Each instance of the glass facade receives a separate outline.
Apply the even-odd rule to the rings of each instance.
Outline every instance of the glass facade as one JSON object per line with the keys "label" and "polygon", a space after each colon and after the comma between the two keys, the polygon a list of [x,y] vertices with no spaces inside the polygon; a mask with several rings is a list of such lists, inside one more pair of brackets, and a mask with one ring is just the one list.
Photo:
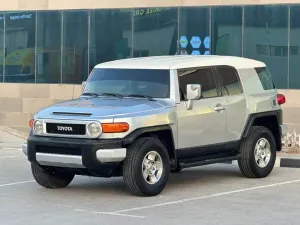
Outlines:
{"label": "glass facade", "polygon": [[232,6],[161,8],[113,9],[72,10],[50,11],[0,12],[0,81],[0,82],[23,83],[50,83],[79,84],[86,79],[95,65],[104,62],[124,58],[181,54],[206,55],[210,54],[240,56],[259,60],[265,62],[268,66],[277,88],[284,89],[300,89],[300,58],[299,54],[300,38],[300,5],[286,5]]}

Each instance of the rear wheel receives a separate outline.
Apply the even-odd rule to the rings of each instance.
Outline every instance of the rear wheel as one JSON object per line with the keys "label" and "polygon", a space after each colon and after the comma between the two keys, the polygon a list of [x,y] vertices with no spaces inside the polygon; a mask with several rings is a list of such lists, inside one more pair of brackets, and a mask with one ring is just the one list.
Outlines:
{"label": "rear wheel", "polygon": [[168,180],[169,175],[170,171],[170,162],[169,155],[166,148],[163,143],[156,138],[150,137],[145,137],[137,140],[128,148],[128,152],[123,164],[123,178],[126,186],[130,192],[136,195],[143,196],[154,196],[160,193],[165,187]]}
{"label": "rear wheel", "polygon": [[39,164],[35,162],[31,162],[31,168],[33,176],[37,183],[42,186],[46,188],[53,189],[61,188],[65,187],[71,183],[71,182],[74,178],[75,174],[71,173],[55,168],[48,167],[46,168],[42,168]]}
{"label": "rear wheel", "polygon": [[241,146],[240,151],[241,155],[241,159],[238,160],[238,164],[241,171],[246,177],[255,178],[260,178],[267,177],[271,172],[273,170],[276,159],[276,143],[273,135],[271,131],[265,127],[253,126],[250,130],[249,134],[246,140],[244,140]]}

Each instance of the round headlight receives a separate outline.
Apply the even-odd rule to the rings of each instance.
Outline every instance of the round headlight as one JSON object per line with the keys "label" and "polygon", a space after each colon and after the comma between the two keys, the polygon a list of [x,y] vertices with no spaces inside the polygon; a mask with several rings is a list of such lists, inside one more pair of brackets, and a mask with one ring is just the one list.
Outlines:
{"label": "round headlight", "polygon": [[100,136],[102,131],[100,124],[93,122],[89,124],[87,128],[88,129],[88,133],[92,138],[96,138]]}
{"label": "round headlight", "polygon": [[41,121],[37,120],[33,122],[35,123],[34,124],[33,128],[35,133],[38,134],[42,134],[43,132],[43,123]]}

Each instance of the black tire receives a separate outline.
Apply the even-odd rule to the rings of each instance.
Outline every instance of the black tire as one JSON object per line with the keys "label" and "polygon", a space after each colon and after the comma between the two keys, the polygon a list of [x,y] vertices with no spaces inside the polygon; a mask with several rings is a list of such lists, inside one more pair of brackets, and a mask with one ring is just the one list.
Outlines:
{"label": "black tire", "polygon": [[[169,177],[170,171],[170,161],[168,152],[166,148],[163,143],[156,138],[150,137],[145,137],[137,140],[128,148],[128,152],[123,164],[123,178],[126,186],[131,193],[138,196],[153,196],[157,195],[162,192],[166,185]],[[142,171],[143,167],[143,160],[146,155],[152,151],[156,151],[160,155],[162,162],[163,171],[161,176],[158,182],[154,184],[150,184],[144,179]]]}
{"label": "black tire", "polygon": [[75,174],[64,171],[54,168],[49,168],[51,167],[46,168],[42,168],[39,164],[35,162],[31,162],[31,168],[33,176],[37,183],[43,187],[51,189],[54,189],[63,188],[70,184],[74,178]]}
{"label": "black tire", "polygon": [[[263,178],[268,176],[272,171],[274,167],[276,159],[276,144],[275,139],[272,133],[268,128],[259,126],[254,126],[250,128],[248,137],[242,143],[240,149],[241,157],[238,161],[239,168],[243,175],[249,178]],[[255,147],[257,143],[261,138],[265,138],[269,142],[271,151],[270,159],[267,165],[263,168],[259,167],[256,162],[255,157]]]}

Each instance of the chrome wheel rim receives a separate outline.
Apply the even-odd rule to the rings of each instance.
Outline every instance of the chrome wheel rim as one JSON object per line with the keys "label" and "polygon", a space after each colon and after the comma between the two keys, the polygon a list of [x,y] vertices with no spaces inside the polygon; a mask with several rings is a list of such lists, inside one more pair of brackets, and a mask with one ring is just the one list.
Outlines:
{"label": "chrome wheel rim", "polygon": [[142,173],[144,178],[147,183],[152,185],[157,183],[160,179],[162,175],[163,171],[163,165],[161,156],[156,151],[152,151],[148,153],[147,153],[145,157],[144,158],[142,168]]}
{"label": "chrome wheel rim", "polygon": [[261,168],[265,168],[269,163],[271,156],[271,147],[269,142],[266,138],[262,138],[260,139],[259,139],[257,143],[256,143],[254,155],[255,155],[255,161],[257,165]]}

